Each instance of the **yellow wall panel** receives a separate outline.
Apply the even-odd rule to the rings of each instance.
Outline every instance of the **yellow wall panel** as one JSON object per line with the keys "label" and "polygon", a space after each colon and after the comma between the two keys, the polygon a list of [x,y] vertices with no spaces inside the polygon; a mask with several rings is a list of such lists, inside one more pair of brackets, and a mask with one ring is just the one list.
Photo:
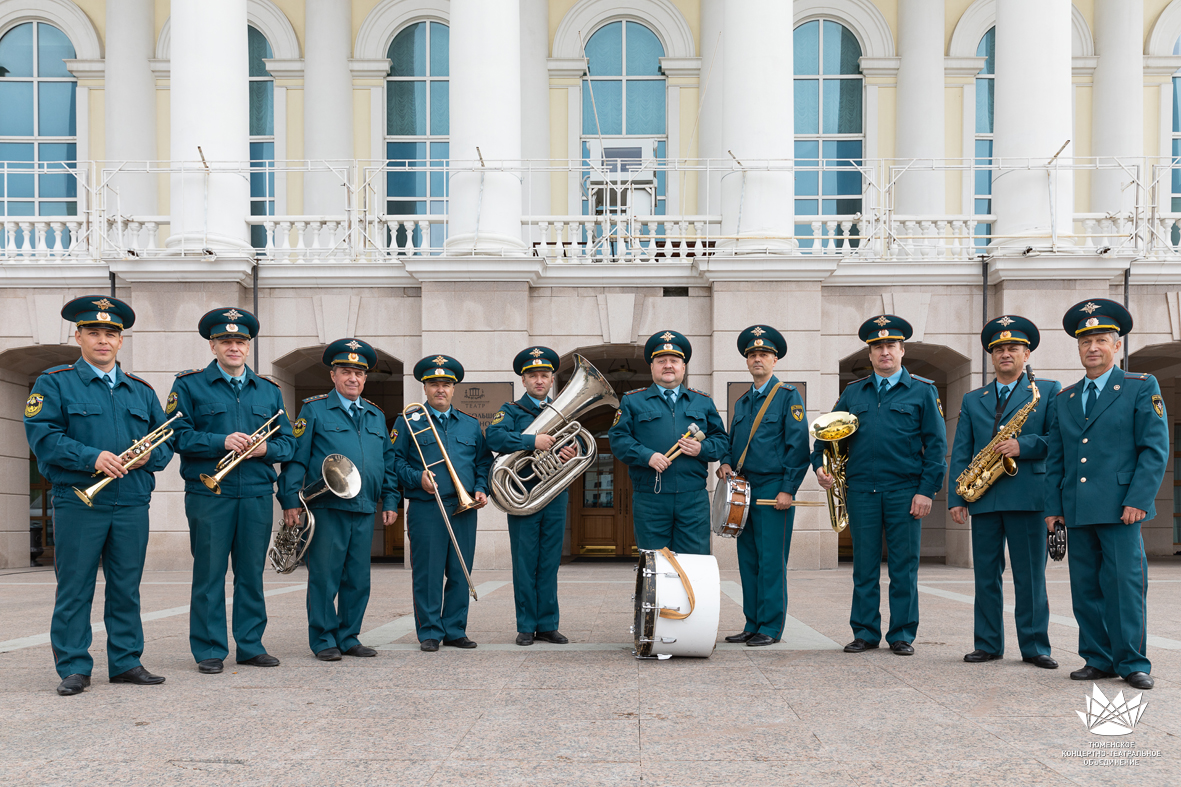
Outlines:
{"label": "yellow wall panel", "polygon": [[[167,80],[158,80],[156,94],[157,160],[167,163],[170,159],[170,93]],[[170,211],[170,180],[168,174],[161,174],[158,178],[157,186],[158,202],[158,215],[168,215]]]}
{"label": "yellow wall panel", "polygon": [[89,92],[89,116],[88,120],[89,142],[89,157],[93,160],[105,160],[105,90],[91,88]]}
{"label": "yellow wall panel", "polygon": [[99,39],[103,44],[105,53],[105,23],[106,5],[105,0],[72,0],[86,15],[95,28]]}
{"label": "yellow wall panel", "polygon": [[294,30],[299,43],[300,55],[303,56],[305,52],[306,34],[304,0],[270,0],[276,4],[285,15],[291,24]]}
{"label": "yellow wall panel", "polygon": [[1147,41],[1152,29],[1163,10],[1170,4],[1171,0],[1143,0],[1144,4],[1144,40]]}
{"label": "yellow wall panel", "polygon": [[[965,155],[962,149],[963,117],[963,90],[957,87],[944,89],[945,111],[945,157],[949,159],[958,159]],[[956,215],[964,212],[961,191],[964,177],[961,172],[949,169],[946,173],[945,184],[945,203],[949,214]]]}
{"label": "yellow wall panel", "polygon": [[[565,163],[567,157],[569,124],[568,119],[568,89],[564,87],[550,88],[550,155],[555,164]],[[568,210],[567,196],[568,188],[567,176],[565,172],[556,170],[551,172],[551,197],[550,212],[556,215],[565,215]]]}
{"label": "yellow wall panel", "polygon": [[[1092,86],[1088,85],[1074,87],[1074,109],[1075,117],[1073,137],[1071,147],[1074,158],[1084,158],[1092,155],[1092,130],[1091,126],[1093,94]],[[1076,169],[1074,175],[1074,199],[1076,212],[1088,212],[1090,207],[1091,171],[1084,169]]]}
{"label": "yellow wall panel", "polygon": [[890,29],[892,38],[895,44],[895,49],[897,49],[898,33],[898,4],[897,0],[874,0],[874,4],[878,9],[887,23]]}
{"label": "yellow wall panel", "polygon": [[[351,40],[354,47],[356,39],[361,26],[370,12],[378,5],[379,0],[352,0],[351,6],[352,10],[352,35]],[[350,55],[355,54],[350,46]]]}
{"label": "yellow wall panel", "polygon": [[371,91],[368,87],[353,89],[353,101],[354,155],[357,159],[366,160],[370,159],[371,141],[370,135]]}
{"label": "yellow wall panel", "polygon": [[[288,89],[286,93],[287,99],[287,158],[294,161],[304,158],[304,132],[303,125],[304,103],[304,91],[300,89]],[[287,179],[287,213],[292,214],[299,214],[303,212],[303,174],[299,172],[291,172]]]}
{"label": "yellow wall panel", "polygon": [[955,28],[966,9],[971,5],[974,0],[945,0],[945,55],[949,47],[951,39]]}
{"label": "yellow wall panel", "polygon": [[877,157],[882,158],[893,158],[895,154],[896,114],[897,91],[894,86],[878,88],[878,146]]}

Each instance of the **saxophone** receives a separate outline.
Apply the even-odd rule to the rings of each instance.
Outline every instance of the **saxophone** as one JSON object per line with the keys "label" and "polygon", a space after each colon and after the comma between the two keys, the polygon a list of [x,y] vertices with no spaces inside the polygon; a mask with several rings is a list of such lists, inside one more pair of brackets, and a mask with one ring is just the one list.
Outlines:
{"label": "saxophone", "polygon": [[1017,462],[1012,458],[1004,456],[994,450],[997,445],[1020,434],[1025,422],[1040,400],[1040,391],[1035,383],[1032,368],[1026,367],[1033,399],[1016,412],[1008,423],[1001,427],[989,443],[975,456],[970,464],[959,476],[956,483],[956,491],[966,502],[976,502],[1001,476],[1002,472],[1009,476],[1015,476],[1018,471]]}

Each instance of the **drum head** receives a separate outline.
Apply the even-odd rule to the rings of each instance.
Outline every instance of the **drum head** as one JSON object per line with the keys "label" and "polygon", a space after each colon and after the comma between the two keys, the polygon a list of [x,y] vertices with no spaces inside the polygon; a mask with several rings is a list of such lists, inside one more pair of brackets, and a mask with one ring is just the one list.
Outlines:
{"label": "drum head", "polygon": [[640,551],[635,590],[634,646],[637,656],[651,656],[657,615],[655,608],[656,598],[655,553],[650,551]]}
{"label": "drum head", "polygon": [[[725,537],[736,537],[744,528],[749,515],[750,497],[750,486],[738,476],[732,476],[727,478],[720,479],[715,487],[711,504],[711,529],[714,534]],[[731,525],[729,521],[732,509],[732,499],[736,486],[741,484],[744,488],[746,503],[746,507],[743,511],[741,521],[737,526]]]}

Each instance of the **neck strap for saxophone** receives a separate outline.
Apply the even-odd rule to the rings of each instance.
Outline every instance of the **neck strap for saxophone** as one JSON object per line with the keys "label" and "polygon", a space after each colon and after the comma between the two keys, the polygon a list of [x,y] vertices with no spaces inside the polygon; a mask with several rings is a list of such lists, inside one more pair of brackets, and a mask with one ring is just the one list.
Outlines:
{"label": "neck strap for saxophone", "polygon": [[754,421],[752,427],[747,443],[735,469],[736,474],[740,475],[750,445],[754,435],[760,425],[765,413],[779,389],[785,385],[781,382],[777,382],[772,388],[762,406],[758,412]]}

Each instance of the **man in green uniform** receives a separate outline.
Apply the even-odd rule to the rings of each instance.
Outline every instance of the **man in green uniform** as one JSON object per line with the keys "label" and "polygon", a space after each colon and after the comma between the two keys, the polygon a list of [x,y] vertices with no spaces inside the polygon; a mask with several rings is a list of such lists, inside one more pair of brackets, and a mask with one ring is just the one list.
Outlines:
{"label": "man in green uniform", "polygon": [[[906,341],[913,333],[910,323],[895,315],[880,315],[863,322],[858,336],[868,344],[874,374],[848,384],[832,410],[851,412],[859,421],[859,429],[849,438],[846,469],[848,509],[854,556],[854,590],[849,621],[855,637],[844,649],[855,654],[879,647],[881,636],[880,577],[883,531],[888,552],[890,626],[885,638],[896,655],[912,655],[918,620],[917,575],[920,555],[921,519],[931,511],[932,499],[943,485],[946,468],[946,428],[934,381],[911,375],[902,365]],[[816,441],[811,460],[822,488],[829,489],[835,480],[822,468],[824,441]]]}
{"label": "man in green uniform", "polygon": [[[100,558],[103,567],[106,602],[104,612],[110,682],[149,685],[163,683],[166,678],[150,674],[139,662],[144,646],[139,590],[149,533],[149,506],[155,474],[166,467],[174,450],[166,442],[130,466],[120,454],[166,421],[156,394],[144,380],[124,372],[115,362],[123,341],[122,332],[136,321],[131,307],[118,299],[94,295],[74,299],[61,310],[63,319],[76,323],[75,339],[83,355],[75,364],[50,368],[37,379],[24,411],[25,433],[41,474],[51,482],[55,516],[55,570],[58,583],[50,635],[56,669],[62,680],[56,691],[63,696],[77,695],[89,686],[94,661],[88,651],[92,640],[90,617]],[[94,495],[91,508],[74,491],[90,487],[101,474],[115,480]]]}
{"label": "man in green uniform", "polygon": [[728,450],[717,473],[721,480],[737,472],[750,483],[752,500],[772,499],[775,506],[751,505],[746,526],[736,540],[746,622],[742,633],[726,637],[729,642],[744,642],[749,646],[762,646],[779,642],[784,628],[788,599],[786,572],[795,513],[792,502],[809,466],[809,435],[803,402],[796,387],[780,382],[774,373],[775,363],[787,353],[786,340],[778,330],[768,325],[753,325],[739,334],[738,349],[744,356],[753,380],[751,388],[738,399],[731,419]]}
{"label": "man in green uniform", "polygon": [[[709,462],[721,459],[728,449],[725,428],[710,395],[682,384],[693,349],[686,336],[667,329],[651,336],[645,346],[645,357],[651,365],[653,385],[625,393],[609,434],[612,453],[628,466],[633,489],[633,518],[636,545],[643,550],[657,550],[667,547],[677,553],[710,554],[709,502],[705,484]],[[690,425],[694,425],[704,437],[700,442],[690,437]],[[670,460],[666,454],[676,448],[682,453]]]}
{"label": "man in green uniform", "polygon": [[[194,560],[190,618],[190,648],[201,674],[221,674],[228,652],[225,588],[227,562],[232,562],[234,576],[233,627],[237,663],[263,667],[277,666],[280,660],[266,652],[261,641],[267,622],[262,579],[271,532],[274,484],[278,476],[273,465],[292,459],[295,443],[279,387],[245,365],[260,324],[252,313],[227,306],[208,311],[197,324],[200,335],[209,341],[214,358],[207,367],[178,373],[165,412],[185,414],[176,423],[174,445],[181,458],[181,474],[185,482],[185,505]],[[249,455],[222,479],[215,492],[201,478],[214,476],[226,453]],[[267,422],[278,431],[268,439],[251,443],[250,436]]]}
{"label": "man in green uniform", "polygon": [[[469,591],[460,561],[471,571],[477,531],[477,511],[487,504],[488,476],[493,459],[477,420],[451,406],[456,384],[464,379],[463,365],[448,355],[426,356],[414,366],[414,377],[424,384],[426,415],[419,414],[409,423],[400,415],[393,431],[397,476],[407,496],[407,525],[410,545],[415,622],[421,651],[438,652],[440,644],[467,649],[478,647],[466,634],[469,599]],[[437,472],[425,468],[419,449],[430,464],[442,461],[442,455],[436,431],[462,487],[471,494],[477,506],[458,514],[458,493],[450,473],[443,464],[436,464]],[[457,556],[434,495],[437,488],[461,551]],[[407,429],[416,431],[418,447]],[[425,419],[429,417],[436,430],[431,430]]]}
{"label": "man in green uniform", "polygon": [[[566,644],[569,640],[558,631],[559,616],[557,580],[565,531],[568,494],[565,490],[538,512],[523,516],[509,515],[508,519],[517,625],[516,645],[527,646],[537,639],[556,644]],[[552,400],[549,395],[561,360],[556,352],[548,347],[533,347],[520,352],[513,361],[514,371],[520,376],[526,392],[520,399],[504,404],[493,418],[485,437],[490,449],[502,455],[522,451],[550,451],[554,445],[554,437],[545,434],[527,435],[521,434],[542,412],[544,406]],[[564,464],[578,454],[574,446],[566,445],[559,453],[559,460]]]}
{"label": "man in green uniform", "polygon": [[370,594],[370,556],[375,514],[380,505],[385,528],[395,524],[400,497],[394,472],[391,440],[387,435],[383,411],[361,396],[369,370],[377,364],[376,350],[360,339],[348,338],[330,343],[323,354],[323,363],[330,368],[334,391],[307,399],[293,428],[297,446],[293,458],[284,465],[279,480],[278,498],[284,510],[285,527],[296,525],[301,512],[300,489],[321,479],[323,461],[329,454],[342,454],[352,462],[361,476],[361,491],[356,497],[346,500],[327,492],[307,504],[317,520],[313,537],[307,549],[308,583],[307,602],[310,648],[320,661],[339,661],[342,655],[371,658],[377,651],[360,643],[358,637]]}
{"label": "man in green uniform", "polygon": [[1076,681],[1120,676],[1135,689],[1152,689],[1154,684],[1146,651],[1147,628],[1146,619],[1147,568],[1141,526],[1156,515],[1155,504],[1168,463],[1169,443],[1167,414],[1157,381],[1152,375],[1126,372],[1115,365],[1124,337],[1133,327],[1132,317],[1122,305],[1102,297],[1075,304],[1064,316],[1063,328],[1076,339],[1086,377],[1061,391],[1049,413],[1046,522],[1048,528],[1063,522],[1067,531],[1072,604],[1079,627],[1079,653],[1086,665],[1069,676]]}
{"label": "man in green uniform", "polygon": [[[1015,620],[1022,661],[1047,669],[1058,668],[1051,655],[1048,634],[1049,610],[1045,581],[1047,546],[1042,517],[1045,495],[1047,413],[1062,386],[1054,380],[1032,382],[1026,370],[1030,355],[1040,343],[1040,332],[1030,320],[1016,315],[1005,315],[987,322],[981,333],[981,343],[990,354],[996,376],[993,382],[964,396],[951,455],[948,503],[953,520],[962,526],[970,516],[975,585],[975,649],[963,657],[967,663],[981,663],[1004,657],[1004,597],[1001,578],[1005,568],[1004,549],[1008,545],[1015,596]],[[978,501],[968,502],[956,492],[956,480],[1004,426],[1032,402],[1031,384],[1038,387],[1040,400],[1028,414],[1019,435],[1003,441],[989,451],[992,457],[1005,456],[1016,462],[1017,472],[1012,477],[1002,472]]]}

